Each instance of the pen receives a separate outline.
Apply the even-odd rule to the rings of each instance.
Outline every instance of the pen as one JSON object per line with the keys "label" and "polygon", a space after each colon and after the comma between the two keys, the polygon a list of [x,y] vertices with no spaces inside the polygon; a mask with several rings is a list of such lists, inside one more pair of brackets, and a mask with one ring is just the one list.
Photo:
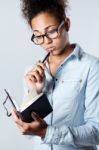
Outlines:
{"label": "pen", "polygon": [[43,64],[48,57],[50,53],[47,53],[47,54],[42,61]]}

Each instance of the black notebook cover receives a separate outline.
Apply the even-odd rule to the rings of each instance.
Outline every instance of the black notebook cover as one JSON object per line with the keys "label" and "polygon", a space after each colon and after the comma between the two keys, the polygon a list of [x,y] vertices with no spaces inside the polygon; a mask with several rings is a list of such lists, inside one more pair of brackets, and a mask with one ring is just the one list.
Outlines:
{"label": "black notebook cover", "polygon": [[42,95],[34,102],[24,110],[22,112],[18,112],[23,121],[28,122],[34,121],[33,120],[32,116],[31,118],[31,113],[34,112],[39,115],[42,119],[48,115],[48,114],[52,112],[52,108],[48,100],[46,95],[44,94]]}
{"label": "black notebook cover", "polygon": [[[38,95],[35,97],[33,97],[33,94],[30,100],[32,101],[29,101],[20,107],[19,107],[14,99],[15,98],[12,98],[8,91],[5,88],[5,91],[7,95],[7,97],[3,104],[7,112],[7,115],[10,111],[13,106],[16,110],[17,111],[17,115],[21,117],[23,121],[28,122],[28,123],[33,121],[33,118],[31,117],[31,113],[34,112],[38,115],[43,119],[45,117],[50,113],[52,112],[52,107],[49,102],[47,97],[46,94],[42,93]],[[11,114],[10,112],[9,114],[9,115],[6,116],[10,116]],[[31,92],[30,95],[28,95],[30,98]]]}

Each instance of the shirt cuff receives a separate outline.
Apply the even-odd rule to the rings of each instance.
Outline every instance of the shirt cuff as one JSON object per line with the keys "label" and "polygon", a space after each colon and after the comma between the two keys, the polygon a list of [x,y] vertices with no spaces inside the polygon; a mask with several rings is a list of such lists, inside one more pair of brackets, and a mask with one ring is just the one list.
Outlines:
{"label": "shirt cuff", "polygon": [[48,126],[46,132],[45,136],[46,137],[42,138],[42,142],[44,143],[48,143],[48,141],[50,141],[53,133],[54,131],[52,127],[50,126]]}
{"label": "shirt cuff", "polygon": [[42,138],[43,143],[50,144],[52,144],[54,141],[54,144],[58,142],[59,138],[58,140],[59,136],[58,135],[59,131],[58,133],[58,128],[50,126],[48,126],[47,129],[46,133],[44,138]]}

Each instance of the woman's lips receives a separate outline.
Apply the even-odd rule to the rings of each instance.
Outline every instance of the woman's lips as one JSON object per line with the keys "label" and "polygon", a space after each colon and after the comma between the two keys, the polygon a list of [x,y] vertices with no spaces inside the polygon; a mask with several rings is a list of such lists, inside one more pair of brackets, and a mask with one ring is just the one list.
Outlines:
{"label": "woman's lips", "polygon": [[51,47],[46,48],[46,50],[50,52],[51,51],[55,50],[55,46]]}

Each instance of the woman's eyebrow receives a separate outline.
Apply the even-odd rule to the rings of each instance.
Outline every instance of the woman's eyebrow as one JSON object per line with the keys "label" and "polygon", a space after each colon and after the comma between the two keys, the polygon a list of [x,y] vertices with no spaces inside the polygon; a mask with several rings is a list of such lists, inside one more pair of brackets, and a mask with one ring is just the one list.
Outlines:
{"label": "woman's eyebrow", "polygon": [[[42,30],[46,31],[48,28],[56,26],[56,24],[52,25],[50,25],[46,27],[43,29]],[[36,29],[34,29],[33,32],[35,31],[40,32],[42,32]]]}

